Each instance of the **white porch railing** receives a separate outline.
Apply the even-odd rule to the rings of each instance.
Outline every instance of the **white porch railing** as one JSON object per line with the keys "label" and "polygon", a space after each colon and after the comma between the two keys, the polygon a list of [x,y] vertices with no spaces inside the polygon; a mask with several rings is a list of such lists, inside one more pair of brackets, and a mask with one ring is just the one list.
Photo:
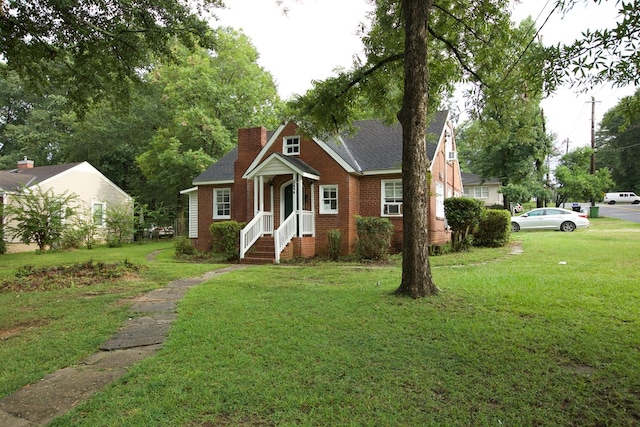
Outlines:
{"label": "white porch railing", "polygon": [[313,211],[302,211],[302,228],[301,233],[303,236],[308,235],[315,236],[315,217]]}
{"label": "white porch railing", "polygon": [[274,233],[275,253],[275,262],[279,264],[280,256],[281,252],[296,234],[297,232],[297,215],[293,211]]}
{"label": "white porch railing", "polygon": [[[298,229],[298,216],[294,210],[289,216],[280,226],[277,230],[274,231],[274,218],[272,212],[258,212],[254,218],[241,230],[240,237],[240,258],[243,259],[250,248],[262,235],[274,235],[275,253],[275,262],[279,263],[281,253],[289,242],[297,235]],[[315,236],[315,219],[313,211],[302,211],[301,220],[301,235],[311,236]]]}
{"label": "white porch railing", "polygon": [[258,212],[255,216],[240,232],[240,259],[244,258],[247,251],[260,237],[266,234],[273,234],[273,212]]}

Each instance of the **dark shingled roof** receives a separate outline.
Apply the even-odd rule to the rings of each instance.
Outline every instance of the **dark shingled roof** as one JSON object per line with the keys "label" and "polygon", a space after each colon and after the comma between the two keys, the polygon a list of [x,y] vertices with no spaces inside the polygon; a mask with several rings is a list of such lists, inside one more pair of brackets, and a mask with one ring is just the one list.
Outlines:
{"label": "dark shingled roof", "polygon": [[238,149],[236,145],[233,149],[208,168],[194,179],[193,184],[196,185],[203,183],[219,181],[228,181],[234,179],[234,163],[238,157]]}
{"label": "dark shingled roof", "polygon": [[461,172],[461,176],[463,185],[471,185],[492,184],[500,184],[499,179],[495,178],[490,178],[484,179],[478,175],[465,172]]}
{"label": "dark shingled roof", "polygon": [[41,183],[50,178],[55,176],[82,163],[80,162],[74,163],[46,166],[16,169],[5,171],[0,171],[0,189],[7,191],[17,191],[20,186],[30,186],[37,183]]}
{"label": "dark shingled roof", "polygon": [[[326,145],[339,156],[356,171],[361,173],[370,171],[393,170],[402,169],[402,129],[400,124],[388,125],[379,120],[364,120],[353,123],[357,131],[352,135],[342,135],[342,141],[337,140],[325,141]],[[237,146],[218,161],[194,179],[193,184],[197,185],[203,183],[221,181],[229,181],[234,179],[234,163],[238,158]],[[439,139],[447,121],[449,112],[445,110],[437,112],[431,119],[427,132],[427,155],[429,159],[433,159]],[[311,167],[305,164],[299,168],[303,170]],[[269,131],[268,135],[269,139],[273,133]],[[297,159],[294,157],[289,160]]]}

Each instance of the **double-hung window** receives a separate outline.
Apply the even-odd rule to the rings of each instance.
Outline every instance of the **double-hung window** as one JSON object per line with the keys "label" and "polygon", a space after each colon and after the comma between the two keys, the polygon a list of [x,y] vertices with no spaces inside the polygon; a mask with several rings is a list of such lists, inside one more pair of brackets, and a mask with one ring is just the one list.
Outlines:
{"label": "double-hung window", "polygon": [[325,185],[320,187],[320,214],[338,214],[338,185]]}
{"label": "double-hung window", "polygon": [[288,155],[300,155],[300,137],[295,136],[293,137],[285,137],[283,141],[283,154]]}
{"label": "double-hung window", "polygon": [[403,212],[402,208],[403,204],[402,180],[383,180],[381,188],[382,190],[382,216],[401,216]]}
{"label": "double-hung window", "polygon": [[214,190],[213,199],[213,219],[230,219],[231,197],[231,192],[230,188],[219,188]]}
{"label": "double-hung window", "polygon": [[100,202],[96,202],[92,204],[92,217],[94,225],[100,227],[105,227],[105,218],[106,214],[105,203]]}
{"label": "double-hung window", "polygon": [[476,186],[478,187],[474,187],[474,198],[480,199],[484,199],[489,198],[489,188],[487,187],[482,187]]}

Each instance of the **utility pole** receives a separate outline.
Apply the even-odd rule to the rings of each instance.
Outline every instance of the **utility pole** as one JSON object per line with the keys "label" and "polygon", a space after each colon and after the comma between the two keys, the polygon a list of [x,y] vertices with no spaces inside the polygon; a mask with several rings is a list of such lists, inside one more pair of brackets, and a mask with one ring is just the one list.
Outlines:
{"label": "utility pole", "polygon": [[566,145],[566,149],[565,154],[568,154],[569,150],[569,145],[570,141],[569,138],[566,138],[564,142],[565,142]]}
{"label": "utility pole", "polygon": [[[591,146],[592,150],[591,159],[590,172],[593,176],[595,173],[595,104],[596,102],[594,96],[592,96],[590,101],[592,105],[591,120]],[[595,199],[591,198],[591,205],[593,208],[596,204]]]}
{"label": "utility pole", "polygon": [[592,107],[591,118],[591,146],[592,150],[591,161],[591,168],[590,173],[595,175],[595,104],[596,102],[594,97],[592,95],[591,100]]}

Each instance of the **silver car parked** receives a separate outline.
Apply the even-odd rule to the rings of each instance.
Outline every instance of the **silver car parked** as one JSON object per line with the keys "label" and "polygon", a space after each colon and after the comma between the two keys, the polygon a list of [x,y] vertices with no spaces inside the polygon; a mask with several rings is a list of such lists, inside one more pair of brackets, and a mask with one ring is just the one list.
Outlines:
{"label": "silver car parked", "polygon": [[513,232],[517,232],[521,230],[538,230],[547,229],[571,232],[578,228],[586,228],[590,225],[585,212],[577,212],[560,208],[537,208],[518,216],[511,217],[511,228]]}

